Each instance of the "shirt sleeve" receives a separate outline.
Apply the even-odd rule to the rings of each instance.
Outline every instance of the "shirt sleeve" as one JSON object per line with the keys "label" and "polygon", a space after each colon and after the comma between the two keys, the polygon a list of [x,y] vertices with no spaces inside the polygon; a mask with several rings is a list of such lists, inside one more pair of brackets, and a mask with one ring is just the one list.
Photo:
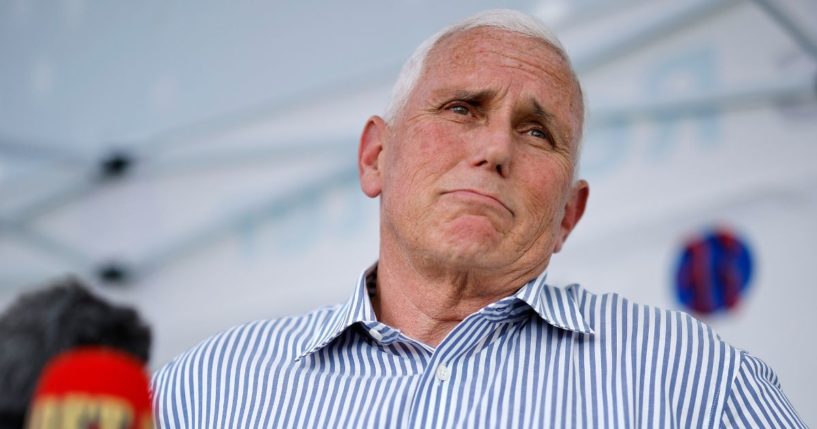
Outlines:
{"label": "shirt sleeve", "polygon": [[168,414],[169,408],[165,402],[169,395],[167,394],[168,386],[166,380],[169,372],[167,365],[154,373],[151,382],[151,389],[153,405],[154,421],[155,428],[166,428],[170,427],[169,420],[175,420]]}
{"label": "shirt sleeve", "polygon": [[721,419],[721,428],[808,428],[796,412],[788,399],[782,391],[777,375],[761,360],[742,351],[740,367],[729,392]]}
{"label": "shirt sleeve", "polygon": [[182,388],[183,382],[180,378],[182,370],[177,366],[177,362],[175,359],[153,374],[151,386],[154,418],[154,426],[158,429],[182,429],[191,427],[189,408],[190,398],[188,392]]}

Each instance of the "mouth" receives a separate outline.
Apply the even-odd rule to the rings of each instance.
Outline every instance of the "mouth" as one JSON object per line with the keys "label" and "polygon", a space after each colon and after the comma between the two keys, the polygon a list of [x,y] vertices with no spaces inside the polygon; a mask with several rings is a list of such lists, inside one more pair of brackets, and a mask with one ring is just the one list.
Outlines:
{"label": "mouth", "polygon": [[450,195],[458,198],[492,206],[499,209],[503,209],[513,215],[514,213],[510,208],[497,197],[488,193],[487,193],[473,189],[453,189],[455,190],[446,191],[441,194],[446,195]]}

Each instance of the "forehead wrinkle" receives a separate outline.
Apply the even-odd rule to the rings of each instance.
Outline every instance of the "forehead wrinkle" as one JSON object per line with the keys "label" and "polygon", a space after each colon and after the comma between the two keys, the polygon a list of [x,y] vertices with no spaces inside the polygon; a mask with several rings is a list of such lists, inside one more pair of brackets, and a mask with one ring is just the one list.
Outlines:
{"label": "forehead wrinkle", "polygon": [[[514,34],[530,43],[544,48],[545,50],[534,53],[517,44],[510,43],[499,38],[479,38],[473,37],[472,40],[477,40],[473,45],[474,53],[480,54],[469,60],[477,63],[487,54],[492,54],[515,62],[515,64],[499,63],[498,66],[522,69],[524,65],[531,68],[537,72],[541,72],[561,84],[566,84],[572,82],[572,74],[568,62],[557,48],[547,42],[523,35]],[[462,40],[450,40],[449,44],[456,46]],[[455,61],[463,56],[456,52],[452,57]],[[543,51],[549,54],[542,55]],[[496,46],[500,44],[504,46]]]}
{"label": "forehead wrinkle", "polygon": [[[464,50],[456,49],[458,43],[466,43],[468,39],[464,40],[450,39],[445,45],[436,46],[434,65],[428,63],[429,69],[449,65],[455,67],[459,65],[477,64],[488,61],[494,66],[511,69],[529,74],[533,77],[533,81],[542,81],[544,77],[563,90],[570,93],[571,100],[569,104],[573,106],[581,95],[576,93],[573,89],[576,85],[569,65],[558,50],[546,42],[523,36],[520,36],[541,47],[545,48],[549,55],[542,55],[542,51],[535,53],[524,50],[521,46],[514,45],[509,49],[502,49],[509,44],[501,39],[488,39],[480,38],[473,44],[467,43]],[[503,59],[499,62],[491,61],[491,57]],[[443,55],[443,51],[454,52],[449,55]]]}
{"label": "forehead wrinkle", "polygon": [[[583,127],[584,107],[584,102],[580,84],[571,67],[569,61],[563,52],[553,45],[545,41],[523,35],[515,34],[532,43],[545,48],[548,55],[542,55],[540,51],[534,54],[532,50],[526,50],[515,44],[510,44],[499,38],[483,38],[475,37],[474,51],[482,55],[470,60],[478,63],[484,54],[492,54],[514,61],[514,64],[502,63],[496,64],[500,67],[522,70],[524,65],[533,69],[525,71],[534,75],[538,79],[542,78],[536,74],[541,72],[562,89],[569,93],[569,104],[571,108],[579,117],[579,127]],[[505,46],[511,45],[509,50],[498,47],[494,40]],[[458,59],[461,55],[455,55],[454,60]],[[453,45],[457,42],[453,40],[449,44]]]}
{"label": "forehead wrinkle", "polygon": [[[504,30],[489,28],[476,28],[441,38],[431,49],[418,81],[422,81],[451,67],[474,66],[487,62],[494,67],[508,68],[531,75],[535,82],[549,80],[560,91],[564,91],[565,102],[575,118],[561,118],[553,113],[540,107],[545,116],[537,115],[547,119],[555,127],[554,131],[572,146],[577,146],[583,123],[583,103],[580,86],[574,76],[569,63],[562,52],[551,44],[531,37]],[[494,32],[511,34],[525,40],[521,43],[513,43],[501,37],[490,37]],[[531,49],[532,45],[544,50]],[[500,61],[491,60],[499,57]],[[476,91],[462,91],[472,93]],[[457,90],[449,87],[448,90]],[[436,95],[436,91],[431,92]]]}
{"label": "forehead wrinkle", "polygon": [[[566,89],[575,88],[579,94],[573,96],[581,99],[580,86],[573,73],[569,61],[563,52],[555,46],[545,41],[506,30],[487,27],[479,27],[462,32],[448,35],[440,39],[430,50],[422,70],[420,80],[432,69],[447,64],[468,64],[479,63],[483,58],[484,54],[492,54],[513,60],[518,64],[494,64],[500,67],[508,67],[521,70],[523,64],[539,72],[543,73]],[[498,37],[490,37],[490,33],[507,33],[544,48],[549,55],[545,56],[533,54],[531,50],[526,50],[518,44],[511,43]],[[572,100],[570,104],[575,104],[577,100]],[[497,48],[497,44],[504,45]]]}
{"label": "forehead wrinkle", "polygon": [[[567,93],[568,104],[573,115],[578,115],[578,124],[572,125],[553,113],[545,110],[535,97],[529,97],[533,105],[534,113],[541,117],[556,128],[555,130],[564,140],[568,144],[578,145],[577,136],[581,133],[583,110],[580,89],[572,74],[568,65],[561,55],[556,55],[555,62],[549,58],[535,57],[531,55],[514,55],[508,52],[486,49],[485,51],[518,61],[518,65],[502,64],[498,66],[519,70],[523,69],[519,64],[527,65],[536,71],[526,71],[534,76],[537,80],[541,79],[541,73],[547,76],[554,84]],[[557,53],[548,43],[540,42],[552,52]]]}

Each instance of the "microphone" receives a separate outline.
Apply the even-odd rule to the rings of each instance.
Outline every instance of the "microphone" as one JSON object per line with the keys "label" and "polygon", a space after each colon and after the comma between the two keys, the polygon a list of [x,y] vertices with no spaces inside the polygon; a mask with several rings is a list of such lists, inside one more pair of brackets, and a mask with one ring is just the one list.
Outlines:
{"label": "microphone", "polygon": [[153,423],[148,377],[142,362],[126,353],[107,347],[91,346],[73,349],[58,355],[46,365],[41,375],[31,403],[31,412],[27,421],[26,429],[61,429],[65,428],[88,429],[153,429]]}
{"label": "microphone", "polygon": [[[34,395],[38,382],[44,386],[41,395],[47,393],[52,396],[56,394],[45,381],[43,370],[50,365],[57,365],[56,357],[66,352],[87,347],[105,347],[125,353],[138,361],[138,365],[120,365],[125,368],[138,368],[140,374],[149,358],[151,339],[150,328],[141,318],[136,310],[130,307],[111,304],[93,293],[76,278],[66,278],[54,282],[50,286],[23,294],[0,315],[0,428],[22,429],[33,414]],[[94,386],[75,384],[80,382],[89,383],[104,376],[109,377],[111,384],[135,378],[127,376],[136,372],[117,369],[115,364],[100,364],[92,370],[83,372],[72,369],[75,373],[74,378],[67,381],[66,387],[87,390]],[[99,358],[105,362],[121,362],[104,350],[96,349],[98,353],[110,358]],[[68,362],[78,362],[84,354],[80,354]],[[64,425],[65,429],[83,427]],[[105,389],[105,385],[98,385],[97,389]],[[64,372],[61,379],[72,372]],[[138,421],[139,414],[133,414]]]}

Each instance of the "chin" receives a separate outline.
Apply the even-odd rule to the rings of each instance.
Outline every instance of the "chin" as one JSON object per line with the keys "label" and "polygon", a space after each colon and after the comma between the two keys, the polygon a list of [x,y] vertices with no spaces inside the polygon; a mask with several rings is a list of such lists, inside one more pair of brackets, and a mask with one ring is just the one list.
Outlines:
{"label": "chin", "polygon": [[480,215],[461,215],[445,223],[439,227],[440,232],[444,239],[455,241],[459,241],[481,243],[496,243],[502,240],[504,235],[497,223],[489,217]]}
{"label": "chin", "polygon": [[435,255],[435,259],[441,259],[454,266],[484,267],[488,268],[501,263],[496,259],[501,259],[501,247],[503,236],[493,226],[490,222],[483,220],[459,222],[448,225],[431,238],[429,245]]}
{"label": "chin", "polygon": [[440,266],[465,272],[466,271],[492,269],[505,265],[498,262],[495,258],[483,251],[478,250],[474,248],[438,248],[432,250],[429,255],[434,264]]}

